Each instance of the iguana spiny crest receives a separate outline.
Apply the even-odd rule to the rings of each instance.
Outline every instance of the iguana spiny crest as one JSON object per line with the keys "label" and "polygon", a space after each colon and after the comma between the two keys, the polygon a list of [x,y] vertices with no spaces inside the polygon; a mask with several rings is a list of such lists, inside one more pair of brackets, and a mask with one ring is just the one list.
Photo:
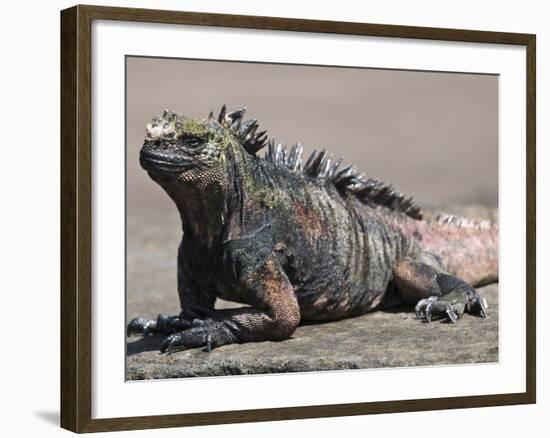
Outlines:
{"label": "iguana spiny crest", "polygon": [[141,154],[147,156],[148,150],[155,153],[148,158],[160,165],[159,160],[166,164],[165,170],[187,170],[193,167],[204,168],[221,165],[227,158],[227,147],[230,143],[234,148],[238,143],[247,154],[256,157],[260,150],[267,147],[264,160],[309,178],[314,178],[333,184],[343,196],[352,195],[367,204],[383,206],[405,214],[415,219],[422,219],[422,214],[419,206],[415,204],[412,198],[407,198],[392,186],[376,179],[359,174],[353,165],[340,169],[342,159],[335,160],[325,150],[312,152],[303,165],[303,146],[298,142],[289,149],[282,143],[275,145],[274,138],[268,139],[267,130],[258,132],[259,126],[256,119],[244,120],[246,107],[228,113],[224,104],[218,117],[211,112],[205,119],[191,119],[169,110],[165,110],[162,116],[157,116],[146,126],[146,144]]}

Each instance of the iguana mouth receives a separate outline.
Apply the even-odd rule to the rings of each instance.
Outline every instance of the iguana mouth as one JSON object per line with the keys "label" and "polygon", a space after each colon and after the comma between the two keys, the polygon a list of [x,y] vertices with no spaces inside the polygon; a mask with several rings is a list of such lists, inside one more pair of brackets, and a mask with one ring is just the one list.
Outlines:
{"label": "iguana mouth", "polygon": [[144,151],[142,150],[140,154],[140,163],[143,168],[148,171],[155,171],[179,173],[187,170],[192,167],[191,163],[187,163],[179,158],[170,157],[165,155],[153,153],[149,151]]}

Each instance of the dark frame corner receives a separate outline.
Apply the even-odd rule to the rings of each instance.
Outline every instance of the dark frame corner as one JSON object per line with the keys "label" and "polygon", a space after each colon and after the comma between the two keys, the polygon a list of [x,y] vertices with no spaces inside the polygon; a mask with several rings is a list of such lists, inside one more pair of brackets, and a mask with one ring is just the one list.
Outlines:
{"label": "dark frame corner", "polygon": [[[89,432],[264,421],[416,411],[536,403],[536,293],[535,289],[536,267],[536,153],[535,149],[536,131],[535,121],[536,101],[536,35],[528,34],[433,28],[265,17],[105,7],[78,5],[61,12],[61,342],[61,427],[76,432]],[[92,419],[91,316],[91,33],[91,22],[98,19],[210,26],[391,37],[519,45],[526,47],[527,157],[527,322],[526,392],[508,394],[315,406],[208,413],[97,419]]]}

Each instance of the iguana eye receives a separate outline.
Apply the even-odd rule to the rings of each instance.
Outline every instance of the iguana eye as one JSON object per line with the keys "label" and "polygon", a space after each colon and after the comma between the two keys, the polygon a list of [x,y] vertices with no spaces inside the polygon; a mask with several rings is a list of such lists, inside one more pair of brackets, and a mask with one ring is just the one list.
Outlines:
{"label": "iguana eye", "polygon": [[202,143],[202,140],[196,137],[188,137],[190,138],[185,138],[183,141],[184,145],[189,148],[192,149],[199,147]]}

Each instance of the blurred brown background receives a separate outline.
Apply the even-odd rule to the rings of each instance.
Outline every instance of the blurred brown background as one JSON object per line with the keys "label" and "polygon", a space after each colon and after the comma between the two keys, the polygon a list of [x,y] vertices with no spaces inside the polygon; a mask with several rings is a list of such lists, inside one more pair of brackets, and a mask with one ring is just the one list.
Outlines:
{"label": "blurred brown background", "polygon": [[413,196],[421,205],[448,206],[477,203],[496,207],[498,199],[498,77],[485,75],[247,63],[127,57],[127,317],[143,314],[154,317],[158,312],[176,314],[179,310],[176,289],[176,254],[181,232],[177,211],[168,197],[140,168],[138,159],[147,121],[167,108],[191,117],[205,117],[212,108],[217,113],[224,102],[232,110],[246,105],[249,118],[257,118],[261,127],[278,140],[291,144],[298,141],[303,142],[307,154],[315,148],[325,148],[365,173],[391,183],[407,195]]}

